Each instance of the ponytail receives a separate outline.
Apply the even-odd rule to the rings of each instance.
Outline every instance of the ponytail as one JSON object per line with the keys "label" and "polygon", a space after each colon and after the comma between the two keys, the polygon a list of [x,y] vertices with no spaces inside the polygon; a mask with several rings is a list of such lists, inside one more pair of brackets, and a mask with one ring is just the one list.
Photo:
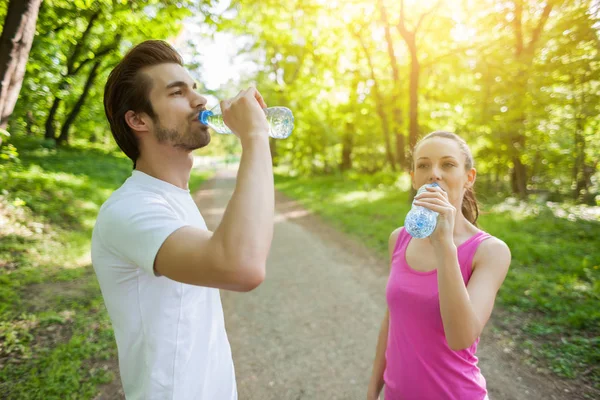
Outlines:
{"label": "ponytail", "polygon": [[477,227],[477,221],[479,214],[479,208],[473,187],[467,188],[463,198],[462,207],[462,212],[466,219],[471,223]]}

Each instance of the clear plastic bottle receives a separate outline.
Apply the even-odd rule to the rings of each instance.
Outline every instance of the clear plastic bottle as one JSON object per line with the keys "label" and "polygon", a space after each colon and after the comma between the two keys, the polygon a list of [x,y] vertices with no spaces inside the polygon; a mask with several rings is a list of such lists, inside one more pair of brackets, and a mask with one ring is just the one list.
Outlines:
{"label": "clear plastic bottle", "polygon": [[[291,110],[285,107],[269,107],[264,110],[270,126],[269,135],[276,139],[284,139],[290,136],[294,127],[294,118]],[[221,110],[219,105],[218,105],[212,109],[204,111],[200,113],[199,118],[200,122],[210,127],[218,133],[223,134],[231,134],[232,132],[226,125],[223,120]]]}
{"label": "clear plastic bottle", "polygon": [[[431,235],[435,229],[437,224],[437,218],[439,214],[436,212],[421,206],[415,205],[413,199],[413,204],[411,209],[406,216],[404,226],[405,230],[414,238],[425,238]],[[436,183],[422,185],[417,192],[417,195],[425,191],[427,187],[433,187],[440,186]]]}

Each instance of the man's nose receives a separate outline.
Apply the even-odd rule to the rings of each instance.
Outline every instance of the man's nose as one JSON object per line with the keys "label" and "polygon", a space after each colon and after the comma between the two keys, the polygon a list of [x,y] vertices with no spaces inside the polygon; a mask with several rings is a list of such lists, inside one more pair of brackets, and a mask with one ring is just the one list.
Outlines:
{"label": "man's nose", "polygon": [[205,108],[205,107],[207,103],[207,99],[203,96],[199,94],[195,93],[194,93],[192,101],[192,107],[195,108]]}

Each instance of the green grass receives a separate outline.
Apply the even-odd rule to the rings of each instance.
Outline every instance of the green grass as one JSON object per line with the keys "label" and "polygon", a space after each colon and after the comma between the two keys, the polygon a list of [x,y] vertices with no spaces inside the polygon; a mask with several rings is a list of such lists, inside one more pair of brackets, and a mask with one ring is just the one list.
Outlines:
{"label": "green grass", "polygon": [[[497,323],[512,336],[517,343],[532,354],[532,362],[545,366],[562,377],[583,379],[600,389],[600,248],[600,221],[581,220],[572,215],[570,219],[556,217],[548,207],[532,204],[501,205],[484,204],[479,223],[481,228],[505,241],[511,249],[513,259],[508,276],[498,295],[497,305],[507,316]],[[296,199],[339,229],[356,237],[388,259],[387,245],[390,232],[403,224],[404,217],[410,208],[407,176],[397,179],[391,175],[364,176],[348,174],[335,176],[298,178],[276,175],[276,188]]]}
{"label": "green grass", "polygon": [[[0,229],[0,399],[89,399],[94,397],[100,384],[109,382],[116,377],[107,365],[116,357],[116,347],[110,323],[89,258],[91,232],[99,207],[108,197],[131,173],[131,164],[128,159],[99,147],[81,146],[59,150],[43,148],[39,140],[27,140],[18,143],[20,163],[0,164],[0,178],[3,190],[0,194],[0,218],[5,225]],[[194,191],[209,174],[193,172],[189,187]]]}
{"label": "green grass", "polygon": [[[100,205],[131,172],[131,163],[125,158],[100,148],[84,147],[58,150],[41,148],[39,141],[18,142],[21,164],[0,164],[0,218],[8,218],[9,230],[0,230],[0,398],[13,399],[84,399],[93,397],[99,385],[115,378],[106,363],[116,356],[112,331],[88,257],[91,230]],[[511,270],[499,294],[498,307],[503,310],[500,328],[508,330],[518,345],[532,353],[532,361],[547,366],[560,376],[581,378],[600,388],[600,306],[600,268],[600,222],[557,218],[545,207],[530,205],[492,209],[491,204],[486,204],[480,222],[482,228],[507,242],[513,254]],[[366,176],[349,175],[303,179],[276,176],[277,188],[296,199],[343,231],[355,236],[387,258],[387,240],[391,231],[402,224],[409,207],[407,176],[398,179],[388,174]],[[206,178],[206,174],[193,174],[189,187],[193,190]]]}

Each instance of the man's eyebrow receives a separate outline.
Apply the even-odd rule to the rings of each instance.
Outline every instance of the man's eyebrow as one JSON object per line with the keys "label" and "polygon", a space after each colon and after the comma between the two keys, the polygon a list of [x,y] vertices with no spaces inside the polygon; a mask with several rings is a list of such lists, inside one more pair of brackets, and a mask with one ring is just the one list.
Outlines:
{"label": "man's eyebrow", "polygon": [[[183,81],[176,81],[167,85],[166,88],[167,90],[172,88],[175,87],[187,87],[189,86],[188,83],[187,83]],[[194,82],[192,85],[192,89],[196,89],[197,88],[197,84]]]}

